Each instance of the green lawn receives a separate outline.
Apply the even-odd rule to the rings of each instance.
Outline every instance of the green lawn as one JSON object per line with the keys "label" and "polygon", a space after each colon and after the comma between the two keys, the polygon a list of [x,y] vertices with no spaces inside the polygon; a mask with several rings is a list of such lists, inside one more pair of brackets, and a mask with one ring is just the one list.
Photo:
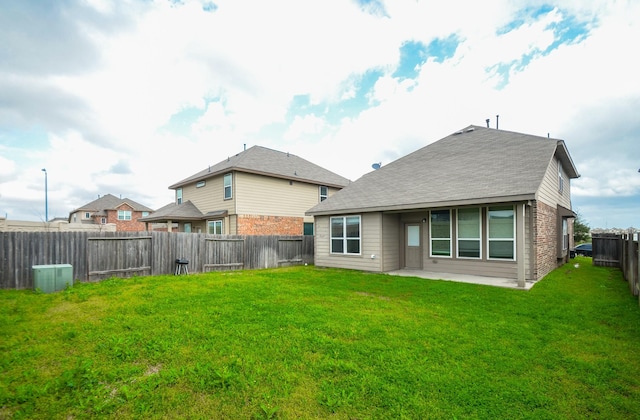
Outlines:
{"label": "green lawn", "polygon": [[338,419],[435,418],[628,419],[640,417],[640,309],[618,270],[593,267],[589,258],[578,258],[550,275],[529,291],[311,267],[107,280],[96,284],[81,284],[57,294],[0,290],[0,418],[85,418],[89,417],[148,418],[334,418]]}

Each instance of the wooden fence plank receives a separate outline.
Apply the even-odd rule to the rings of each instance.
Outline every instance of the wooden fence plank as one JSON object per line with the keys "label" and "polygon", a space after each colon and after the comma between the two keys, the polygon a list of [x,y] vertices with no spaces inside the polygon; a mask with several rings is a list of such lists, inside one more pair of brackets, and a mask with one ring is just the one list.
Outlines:
{"label": "wooden fence plank", "polygon": [[115,275],[174,274],[176,257],[189,259],[190,273],[214,270],[269,268],[292,264],[313,263],[314,236],[271,236],[215,235],[191,233],[151,232],[0,232],[0,288],[18,289],[33,288],[32,265],[72,264],[74,281],[92,281]]}

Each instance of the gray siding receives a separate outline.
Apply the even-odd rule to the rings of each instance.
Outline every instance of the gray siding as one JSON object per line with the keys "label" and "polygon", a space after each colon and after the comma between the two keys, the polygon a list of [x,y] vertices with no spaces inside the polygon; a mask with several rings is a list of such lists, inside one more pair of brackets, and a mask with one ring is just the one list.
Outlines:
{"label": "gray siding", "polygon": [[381,245],[383,250],[382,271],[392,271],[400,268],[400,250],[402,245],[401,232],[402,227],[399,214],[383,214],[382,219],[382,236],[383,240]]}
{"label": "gray siding", "polygon": [[[383,263],[381,258],[382,240],[382,222],[383,218],[381,213],[367,213],[361,215],[361,255],[335,255],[330,253],[330,234],[329,230],[330,220],[330,216],[317,216],[315,219],[315,265],[323,267],[331,267],[381,272]],[[374,258],[370,257],[374,254]]]}
{"label": "gray siding", "polygon": [[562,170],[564,182],[563,192],[560,194],[558,176],[558,166],[561,164],[557,158],[553,158],[548,167],[537,194],[537,199],[552,207],[556,208],[558,204],[569,209],[571,208],[570,189],[570,180],[565,170]]}

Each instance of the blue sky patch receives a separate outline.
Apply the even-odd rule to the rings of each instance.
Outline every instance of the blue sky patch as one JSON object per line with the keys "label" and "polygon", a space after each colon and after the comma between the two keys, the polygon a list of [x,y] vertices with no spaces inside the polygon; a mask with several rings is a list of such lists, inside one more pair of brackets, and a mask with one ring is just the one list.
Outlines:
{"label": "blue sky patch", "polygon": [[172,115],[167,123],[158,130],[161,131],[167,131],[174,134],[183,134],[187,133],[191,130],[191,126],[203,115],[206,109],[204,109],[193,107],[187,107]]}
{"label": "blue sky patch", "polygon": [[324,102],[316,104],[311,104],[309,95],[296,95],[292,99],[286,121],[291,122],[297,116],[314,115],[320,118],[327,120],[330,124],[337,123],[342,119],[355,117],[363,111],[371,106],[370,99],[371,93],[378,79],[384,75],[383,70],[370,70],[357,77],[359,79],[354,81],[356,91],[354,96],[336,103],[332,103]]}
{"label": "blue sky patch", "polygon": [[396,70],[392,76],[402,79],[412,79],[418,76],[418,68],[426,61],[428,48],[422,42],[410,41],[406,41],[400,48],[400,61]]}
{"label": "blue sky patch", "polygon": [[545,5],[535,8],[531,7],[525,8],[521,10],[516,19],[501,28],[499,28],[496,32],[497,35],[502,35],[510,32],[513,30],[518,28],[528,22],[539,19],[540,17],[549,13],[554,10],[554,7],[550,5]]}
{"label": "blue sky patch", "polygon": [[446,38],[436,38],[429,44],[427,48],[427,52],[428,58],[434,58],[434,61],[441,63],[445,60],[454,56],[456,50],[460,42],[459,38],[456,34],[452,34]]}
{"label": "blue sky patch", "polygon": [[361,9],[369,14],[376,16],[388,16],[386,10],[382,1],[378,0],[356,0],[356,2],[360,7]]}
{"label": "blue sky patch", "polygon": [[[546,56],[561,45],[577,43],[588,37],[590,25],[594,22],[583,22],[579,21],[573,16],[564,11],[560,10],[562,20],[549,25],[546,29],[551,29],[554,34],[554,41],[547,47],[543,50],[536,49],[525,54],[518,59],[508,62],[501,62],[487,68],[487,72],[498,74],[501,78],[496,87],[500,89],[504,88],[509,82],[509,77],[511,72],[515,71],[519,72],[524,70],[531,61],[540,56]],[[537,20],[549,13],[555,10],[552,6],[546,5],[537,8],[528,8],[523,10],[519,17],[504,27],[497,31],[497,35],[503,35],[512,31],[529,22]]]}
{"label": "blue sky patch", "polygon": [[47,132],[39,127],[34,126],[27,129],[14,130],[10,129],[0,129],[0,143],[5,146],[13,148],[21,148],[39,150],[46,150],[49,146],[49,138]]}

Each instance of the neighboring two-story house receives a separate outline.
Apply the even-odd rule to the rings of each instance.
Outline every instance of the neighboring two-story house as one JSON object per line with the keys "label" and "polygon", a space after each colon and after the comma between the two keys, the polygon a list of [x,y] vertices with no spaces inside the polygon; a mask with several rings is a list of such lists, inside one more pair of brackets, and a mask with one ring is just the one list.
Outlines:
{"label": "neighboring two-story house", "polygon": [[258,235],[292,235],[313,234],[313,216],[304,216],[307,210],[349,184],[349,180],[295,155],[259,146],[253,146],[170,186],[175,192],[175,201],[159,209],[153,214],[141,219],[147,223],[166,223],[173,226],[177,223],[179,232],[193,232],[217,234]]}
{"label": "neighboring two-story house", "polygon": [[315,217],[315,265],[383,272],[405,269],[465,275],[476,275],[515,279],[520,287],[538,280],[564,262],[568,261],[575,215],[571,208],[570,180],[579,176],[564,141],[536,136],[475,126],[469,126],[364,176],[306,212]]}
{"label": "neighboring two-story house", "polygon": [[146,223],[138,221],[141,218],[147,216],[154,211],[150,208],[127,198],[118,198],[111,194],[107,194],[72,211],[68,219],[69,223],[97,224],[99,225],[114,224],[116,227],[116,231],[142,231],[146,230]]}

